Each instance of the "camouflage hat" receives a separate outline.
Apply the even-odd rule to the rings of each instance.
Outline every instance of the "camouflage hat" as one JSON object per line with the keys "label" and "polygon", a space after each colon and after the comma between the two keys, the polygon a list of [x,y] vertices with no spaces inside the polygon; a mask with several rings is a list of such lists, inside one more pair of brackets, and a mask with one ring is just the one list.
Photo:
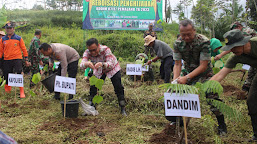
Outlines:
{"label": "camouflage hat", "polygon": [[250,40],[251,36],[249,36],[245,37],[243,34],[243,32],[238,29],[233,29],[235,30],[231,30],[225,33],[223,36],[225,40],[226,45],[221,48],[221,50],[226,51],[228,51],[237,46],[242,46],[244,45]]}
{"label": "camouflage hat", "polygon": [[241,25],[241,26],[243,25],[239,22],[237,21],[233,23],[232,23],[230,27],[230,30],[232,30]]}

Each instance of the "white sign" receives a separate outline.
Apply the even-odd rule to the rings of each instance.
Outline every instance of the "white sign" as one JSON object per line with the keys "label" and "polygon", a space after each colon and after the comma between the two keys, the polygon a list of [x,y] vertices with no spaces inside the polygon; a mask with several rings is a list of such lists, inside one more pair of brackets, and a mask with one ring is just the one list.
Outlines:
{"label": "white sign", "polygon": [[76,94],[76,79],[74,78],[65,77],[61,76],[56,76],[54,88],[55,93],[56,92],[61,92],[71,94]]}
{"label": "white sign", "polygon": [[194,94],[186,94],[182,95],[174,93],[164,93],[165,112],[165,116],[183,116],[188,117],[201,118],[200,102],[199,99],[198,95]]}
{"label": "white sign", "polygon": [[142,71],[149,71],[149,65],[143,65],[142,67]]}
{"label": "white sign", "polygon": [[243,64],[242,69],[249,70],[250,68],[250,66],[246,64]]}
{"label": "white sign", "polygon": [[127,64],[126,71],[126,75],[142,75],[142,65],[140,64]]}
{"label": "white sign", "polygon": [[9,73],[8,76],[8,84],[9,86],[18,87],[23,87],[23,75],[21,74],[15,74]]}

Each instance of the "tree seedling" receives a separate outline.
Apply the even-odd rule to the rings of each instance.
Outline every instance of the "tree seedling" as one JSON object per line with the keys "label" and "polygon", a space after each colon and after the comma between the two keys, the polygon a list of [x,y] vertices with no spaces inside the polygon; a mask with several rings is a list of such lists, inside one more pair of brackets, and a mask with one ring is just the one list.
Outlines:
{"label": "tree seedling", "polygon": [[93,76],[89,79],[90,83],[90,86],[95,86],[97,89],[97,95],[94,96],[93,101],[92,99],[93,104],[98,104],[102,102],[103,100],[103,98],[100,94],[102,89],[103,83],[104,85],[104,80],[96,78],[97,77]]}

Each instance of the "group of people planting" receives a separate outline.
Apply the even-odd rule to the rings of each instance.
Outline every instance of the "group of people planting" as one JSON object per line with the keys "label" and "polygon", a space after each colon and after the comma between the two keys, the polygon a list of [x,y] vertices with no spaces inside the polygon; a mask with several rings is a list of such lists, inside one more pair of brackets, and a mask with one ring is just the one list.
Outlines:
{"label": "group of people planting", "polygon": [[[155,54],[157,56],[146,62],[148,65],[160,59],[161,61],[160,74],[165,83],[171,83],[170,77],[173,70],[173,80],[175,80],[180,84],[184,84],[193,85],[197,82],[203,82],[209,80],[215,80],[219,82],[225,78],[228,73],[239,63],[247,64],[251,66],[251,70],[249,71],[249,75],[242,89],[249,91],[247,102],[249,113],[251,118],[254,135],[251,140],[257,140],[257,98],[254,96],[257,92],[257,78],[256,74],[257,62],[257,41],[256,32],[250,28],[245,28],[238,22],[233,23],[230,30],[224,34],[225,44],[223,47],[219,40],[214,38],[210,40],[204,35],[196,33],[195,26],[191,20],[182,20],[179,24],[179,32],[180,34],[174,43],[174,50],[167,44],[161,40],[157,40],[157,36],[153,29],[153,24],[149,25],[149,30],[144,33],[145,48],[145,53],[150,52],[152,57]],[[27,52],[23,39],[14,33],[15,22],[7,22],[4,27],[7,34],[0,39],[0,55],[1,61],[0,65],[4,73],[4,78],[6,80],[5,92],[10,93],[11,88],[8,84],[8,74],[13,73],[22,74],[23,58],[25,61],[25,65],[31,69],[31,79],[34,74],[40,72],[40,66],[47,64],[52,68],[55,60],[60,62],[56,75],[65,76],[68,72],[68,77],[76,78],[80,56],[76,50],[70,46],[58,43],[47,44],[47,43],[40,44],[41,33],[40,29],[35,31],[35,35],[30,44],[29,52]],[[117,59],[112,53],[110,48],[100,44],[96,38],[90,38],[86,43],[87,49],[83,55],[82,61],[79,65],[81,69],[85,69],[89,68],[93,70],[93,75],[100,79],[110,78],[117,96],[122,115],[126,116],[125,105],[124,88],[121,81],[121,68]],[[218,133],[222,135],[227,133],[227,127],[223,115],[215,106],[210,104],[211,111],[215,114],[218,122]],[[211,60],[212,55],[217,61],[230,52],[234,53],[227,61],[224,67],[215,75],[213,75]],[[96,86],[90,86],[89,104],[94,106],[92,101],[97,92]],[[220,100],[218,94],[208,93],[205,98]],[[25,98],[24,88],[20,87],[20,98]],[[55,93],[54,99],[60,100],[60,93]],[[170,119],[174,124],[176,118],[172,117]],[[35,85],[30,81],[30,88]],[[73,99],[73,95],[69,95],[69,99]],[[184,66],[184,70],[182,73],[182,63]],[[221,54],[219,49],[224,50]]]}
{"label": "group of people planting", "polygon": [[[196,32],[193,22],[190,20],[182,20],[179,24],[179,30],[180,34],[174,44],[174,51],[171,56],[169,54],[172,50],[166,44],[150,34],[144,38],[145,42],[145,46],[153,47],[153,50],[158,56],[148,61],[147,64],[151,64],[151,62],[155,62],[156,60],[161,59],[162,65],[170,65],[164,68],[164,75],[170,73],[170,69],[173,67],[173,80],[175,80],[180,84],[184,84],[193,85],[197,82],[203,82],[209,80],[222,81],[226,76],[229,73],[235,68],[237,63],[247,64],[251,66],[248,76],[244,85],[243,86],[243,90],[249,91],[247,101],[248,108],[251,119],[254,134],[250,141],[257,141],[257,97],[254,96],[257,94],[257,77],[256,73],[257,63],[257,39],[255,30],[243,27],[241,23],[236,22],[231,25],[231,30],[224,34],[225,43],[226,45],[222,47],[220,41],[214,38],[210,40],[205,36]],[[211,105],[210,109],[216,116],[218,123],[218,134],[223,135],[227,133],[227,127],[224,120],[224,116],[214,105],[210,104]],[[211,60],[211,56],[215,57],[215,60],[218,60],[222,57],[231,52],[235,53],[230,56],[225,65],[216,75],[213,75]],[[210,93],[206,93],[206,99],[215,99],[220,101],[218,94]],[[174,123],[176,122],[176,118],[174,117],[167,118]],[[185,71],[181,72],[182,66],[182,59]],[[171,63],[175,61],[174,66],[170,66],[171,65],[166,63]],[[170,82],[164,77],[163,78],[166,83]],[[171,60],[166,61],[167,57],[171,57]],[[221,53],[219,52],[219,48],[224,51]],[[162,71],[162,67],[161,65],[160,71]]]}

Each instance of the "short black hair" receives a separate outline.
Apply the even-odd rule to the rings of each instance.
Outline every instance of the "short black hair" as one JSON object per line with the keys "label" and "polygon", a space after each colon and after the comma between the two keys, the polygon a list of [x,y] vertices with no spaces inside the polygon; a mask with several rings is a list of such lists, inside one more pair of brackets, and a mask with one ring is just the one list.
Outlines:
{"label": "short black hair", "polygon": [[90,39],[86,41],[86,46],[91,46],[92,44],[96,44],[98,47],[98,40],[95,38],[90,38]]}
{"label": "short black hair", "polygon": [[48,44],[46,43],[44,43],[40,45],[39,50],[43,49],[43,51],[47,51],[49,47],[50,48],[52,47]]}
{"label": "short black hair", "polygon": [[195,27],[192,21],[188,19],[186,19],[179,22],[179,28],[181,26],[186,27],[187,25],[191,25],[194,30]]}
{"label": "short black hair", "polygon": [[40,29],[36,29],[35,31],[35,35],[40,35],[41,34],[41,30]]}

